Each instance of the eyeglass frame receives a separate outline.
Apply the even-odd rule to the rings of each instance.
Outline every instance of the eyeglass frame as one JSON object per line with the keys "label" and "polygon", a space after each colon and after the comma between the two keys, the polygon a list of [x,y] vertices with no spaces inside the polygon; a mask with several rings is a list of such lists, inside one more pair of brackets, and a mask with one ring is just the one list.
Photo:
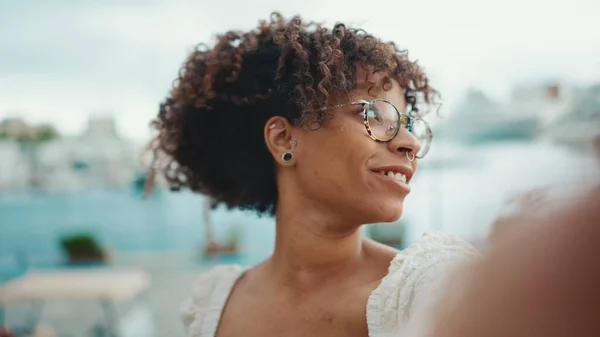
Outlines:
{"label": "eyeglass frame", "polygon": [[[412,116],[414,112],[419,110],[413,108],[409,113],[405,114],[401,113],[393,103],[384,99],[375,98],[375,99],[368,100],[360,99],[356,101],[323,108],[320,110],[323,111],[330,110],[348,106],[359,105],[363,106],[363,123],[370,138],[375,141],[381,143],[386,143],[392,141],[397,135],[402,127],[402,119],[404,115],[407,119],[406,128],[411,133],[412,126],[415,120],[418,120],[424,123],[427,128],[429,136],[429,143],[427,151],[422,157],[415,154],[416,158],[423,159],[428,154],[430,146],[433,139],[433,133],[428,123],[423,119]],[[398,126],[395,130],[393,135],[388,140],[382,140],[374,136],[369,126],[367,108],[379,100],[392,106],[395,110],[398,116]],[[411,102],[411,105],[414,105],[414,97]]]}

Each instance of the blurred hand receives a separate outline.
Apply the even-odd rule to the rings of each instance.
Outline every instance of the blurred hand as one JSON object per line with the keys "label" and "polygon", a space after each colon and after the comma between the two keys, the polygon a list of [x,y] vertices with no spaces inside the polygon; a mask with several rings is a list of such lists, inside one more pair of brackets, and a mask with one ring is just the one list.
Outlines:
{"label": "blurred hand", "polygon": [[521,226],[531,223],[543,222],[545,218],[552,218],[553,214],[557,214],[578,203],[583,202],[590,197],[594,190],[589,186],[600,186],[600,183],[594,183],[588,181],[581,183],[571,183],[566,186],[545,187],[532,190],[509,199],[505,205],[502,213],[499,217],[492,225],[490,235],[491,242],[498,242],[502,236],[507,235],[514,230],[519,231]]}
{"label": "blurred hand", "polygon": [[7,327],[0,327],[0,337],[16,337],[16,335],[11,331],[9,327],[5,326]]}
{"label": "blurred hand", "polygon": [[[532,209],[524,208],[522,212],[516,212],[498,222],[496,226],[502,226],[501,235],[496,235],[492,246],[481,263],[464,277],[460,278],[464,291],[458,300],[456,294],[448,296],[453,302],[443,299],[436,323],[435,337],[462,337],[466,336],[487,337],[536,337],[595,337],[600,336],[600,236],[600,186],[597,185],[576,197],[548,203],[534,194],[525,196],[525,205],[535,205]],[[455,292],[454,286],[449,293]]]}

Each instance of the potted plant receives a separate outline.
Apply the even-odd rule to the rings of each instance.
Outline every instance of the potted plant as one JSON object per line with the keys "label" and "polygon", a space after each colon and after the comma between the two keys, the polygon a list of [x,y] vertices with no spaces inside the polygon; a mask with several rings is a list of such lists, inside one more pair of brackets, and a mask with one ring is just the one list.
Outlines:
{"label": "potted plant", "polygon": [[60,241],[61,246],[68,258],[68,262],[72,264],[75,263],[88,263],[103,262],[108,259],[108,255],[106,251],[98,242],[92,234],[75,234],[62,237]]}

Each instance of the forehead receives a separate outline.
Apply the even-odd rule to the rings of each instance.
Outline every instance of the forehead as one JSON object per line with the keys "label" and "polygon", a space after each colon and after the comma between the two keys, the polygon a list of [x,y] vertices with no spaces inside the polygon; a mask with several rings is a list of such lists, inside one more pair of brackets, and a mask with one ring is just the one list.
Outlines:
{"label": "forehead", "polygon": [[392,78],[389,79],[391,83],[384,85],[385,81],[386,75],[382,73],[371,73],[359,66],[356,73],[357,79],[357,88],[349,94],[352,100],[363,99],[369,99],[378,98],[385,99],[393,103],[400,110],[404,109],[406,103],[405,100],[404,90],[396,80]]}

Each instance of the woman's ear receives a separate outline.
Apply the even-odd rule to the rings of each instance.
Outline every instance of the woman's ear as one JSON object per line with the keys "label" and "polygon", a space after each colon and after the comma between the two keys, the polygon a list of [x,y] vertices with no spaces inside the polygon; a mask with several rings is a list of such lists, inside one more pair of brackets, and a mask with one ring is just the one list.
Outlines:
{"label": "woman's ear", "polygon": [[292,166],[296,160],[293,150],[296,144],[296,140],[293,134],[293,127],[286,118],[279,116],[274,116],[267,121],[264,128],[264,136],[267,147],[273,156],[276,162],[283,166]]}

